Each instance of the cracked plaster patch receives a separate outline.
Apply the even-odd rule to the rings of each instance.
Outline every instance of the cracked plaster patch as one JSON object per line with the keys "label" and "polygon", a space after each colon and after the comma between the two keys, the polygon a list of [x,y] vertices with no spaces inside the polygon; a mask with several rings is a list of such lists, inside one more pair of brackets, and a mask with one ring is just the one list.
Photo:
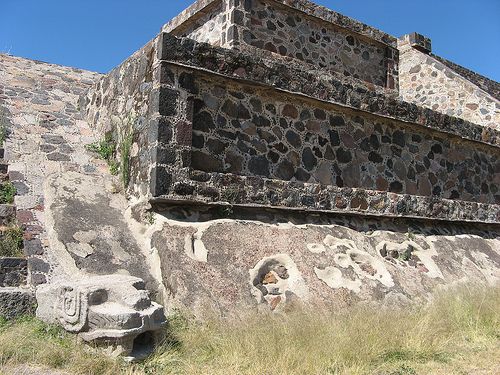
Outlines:
{"label": "cracked plaster patch", "polygon": [[429,277],[434,278],[440,278],[444,279],[443,275],[439,268],[434,261],[433,257],[438,255],[434,243],[436,239],[432,237],[428,237],[425,241],[429,246],[429,249],[425,250],[418,244],[412,240],[403,241],[402,243],[398,243],[390,241],[382,241],[377,244],[376,249],[379,254],[386,259],[391,258],[391,253],[398,255],[392,257],[395,264],[407,266],[406,261],[409,260],[411,261],[410,257],[415,257],[415,264],[416,268],[424,270]]}
{"label": "cracked plaster patch", "polygon": [[276,254],[276,255],[264,258],[259,261],[254,268],[249,270],[250,276],[250,282],[252,286],[252,293],[259,303],[266,302],[270,305],[273,310],[280,303],[286,302],[287,299],[292,293],[300,298],[307,298],[308,290],[302,277],[297,267],[288,254]]}
{"label": "cracked plaster patch", "polygon": [[352,267],[359,279],[355,280],[351,280],[342,276],[342,272],[338,267],[330,266],[323,269],[314,266],[314,270],[319,279],[326,283],[329,287],[334,288],[345,287],[357,293],[360,291],[361,283],[361,279],[369,279],[377,281],[388,287],[395,286],[392,277],[381,260],[364,251],[358,249],[354,241],[349,239],[337,238],[331,235],[327,235],[324,239],[322,244],[308,244],[308,249],[313,252],[334,252],[334,259],[336,264],[343,268],[347,268]]}

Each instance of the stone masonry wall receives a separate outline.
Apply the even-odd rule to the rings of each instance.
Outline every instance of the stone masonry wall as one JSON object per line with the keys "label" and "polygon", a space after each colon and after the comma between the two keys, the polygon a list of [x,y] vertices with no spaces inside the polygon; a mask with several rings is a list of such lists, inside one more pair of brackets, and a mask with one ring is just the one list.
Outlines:
{"label": "stone masonry wall", "polygon": [[404,123],[384,120],[359,113],[348,113],[322,103],[305,101],[300,99],[246,86],[199,78],[199,94],[195,97],[194,108],[192,168],[205,171],[232,173],[249,176],[258,176],[288,181],[315,182],[326,185],[332,185],[426,196],[500,204],[499,185],[500,159],[497,151],[462,141],[458,138],[408,126]]}
{"label": "stone masonry wall", "polygon": [[339,73],[369,82],[379,86],[393,88],[397,88],[397,65],[398,59],[397,50],[371,40],[364,39],[353,33],[347,33],[344,29],[335,28],[333,24],[303,14],[290,12],[289,8],[260,1],[252,1],[251,19],[252,25],[252,45],[273,52],[300,60],[327,69],[331,72]]}
{"label": "stone masonry wall", "polygon": [[408,36],[399,39],[400,56],[399,73],[401,99],[450,115],[462,118],[488,128],[497,128],[500,123],[500,100],[496,98],[456,72],[438,59],[411,47],[408,41]]}
{"label": "stone masonry wall", "polygon": [[186,28],[179,36],[187,37],[201,42],[205,42],[214,45],[223,45],[225,42],[225,34],[228,24],[229,15],[225,11],[225,3],[221,2],[214,9],[208,12],[195,22]]}
{"label": "stone masonry wall", "polygon": [[88,121],[95,130],[100,139],[104,140],[106,136],[111,137],[112,141],[116,143],[119,154],[123,151],[121,147],[126,137],[132,136],[132,146],[130,152],[130,186],[142,194],[147,194],[149,187],[148,183],[150,170],[150,153],[151,143],[149,139],[149,122],[156,112],[152,109],[153,77],[153,66],[156,56],[156,40],[152,40],[142,48],[109,73],[90,90],[85,96],[81,97],[81,108],[85,113]]}
{"label": "stone masonry wall", "polygon": [[185,37],[219,46],[252,52],[254,47],[303,61],[328,70],[333,73],[337,73],[363,80],[382,87],[397,89],[398,79],[398,52],[396,46],[396,39],[375,29],[305,0],[296,1],[292,4],[269,0],[264,1],[246,0],[200,0],[162,28],[162,31],[171,33],[179,37]]}
{"label": "stone masonry wall", "polygon": [[[337,81],[330,76],[326,77],[322,69],[276,57],[272,59],[263,50],[261,55],[237,52],[162,33],[151,45],[153,85],[149,97],[146,125],[134,138],[136,152],[132,154],[132,184],[136,195],[155,200],[214,204],[218,202],[294,208],[294,209],[346,211],[399,216],[435,217],[450,220],[473,220],[496,221],[500,219],[498,206],[499,138],[495,128],[485,133],[483,127],[397,100],[359,80]],[[129,95],[115,102],[143,103]],[[101,104],[114,102],[111,93]],[[134,55],[138,61],[149,47]],[[88,108],[95,114],[97,101]]]}

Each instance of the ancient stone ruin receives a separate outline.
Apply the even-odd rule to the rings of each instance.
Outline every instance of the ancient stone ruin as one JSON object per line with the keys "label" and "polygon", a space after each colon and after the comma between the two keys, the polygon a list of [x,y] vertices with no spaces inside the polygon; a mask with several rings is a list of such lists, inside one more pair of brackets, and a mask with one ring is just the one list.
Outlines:
{"label": "ancient stone ruin", "polygon": [[106,275],[80,279],[62,280],[49,284],[42,285],[37,288],[36,298],[38,302],[37,317],[48,322],[58,322],[68,331],[77,333],[83,340],[107,347],[111,355],[115,356],[120,355],[138,357],[145,353],[149,353],[151,348],[163,339],[164,335],[162,328],[167,323],[162,307],[151,301],[145,287],[144,281],[135,277],[119,275]]}
{"label": "ancient stone ruin", "polygon": [[[105,76],[2,55],[5,77],[3,104],[8,111],[13,134],[6,143],[11,174],[21,188],[17,203],[32,231],[28,268],[32,285],[39,285],[40,294],[61,295],[58,291],[82,290],[90,302],[94,289],[114,293],[98,283],[80,280],[90,275],[108,275],[111,281],[129,275],[143,279],[154,300],[163,303],[166,309],[183,308],[201,317],[208,308],[227,313],[258,310],[281,311],[306,304],[344,307],[353,303],[404,304],[416,298],[425,298],[436,288],[459,282],[494,284],[500,280],[500,84],[490,80],[431,53],[431,40],[415,32],[398,38],[305,0],[199,0],[170,22],[150,42]],[[117,148],[113,166],[119,177],[87,147],[97,139]],[[124,322],[123,331],[128,352],[133,339]],[[80,328],[87,337],[111,337]],[[102,307],[88,302],[88,323],[94,310]],[[146,310],[139,309],[134,313],[146,322]],[[56,305],[51,305],[52,316],[62,317]],[[35,163],[49,165],[44,169],[28,168]],[[59,282],[60,275],[71,275],[70,281]],[[24,72],[13,68],[23,63]],[[95,326],[97,332],[110,328]]]}

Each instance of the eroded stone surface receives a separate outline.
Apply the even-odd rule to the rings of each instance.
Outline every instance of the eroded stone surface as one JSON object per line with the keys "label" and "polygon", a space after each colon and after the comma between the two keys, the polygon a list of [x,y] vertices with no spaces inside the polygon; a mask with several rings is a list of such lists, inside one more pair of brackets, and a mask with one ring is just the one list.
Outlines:
{"label": "eroded stone surface", "polygon": [[[339,217],[335,220],[338,224],[310,218],[301,223],[286,222],[271,224],[264,221],[219,219],[195,223],[189,220],[189,212],[200,220],[201,213],[191,209],[185,212],[185,220],[173,219],[170,213],[155,217],[155,225],[150,228],[151,246],[158,252],[161,262],[164,286],[168,292],[168,305],[183,307],[199,312],[209,307],[229,311],[251,308],[285,309],[292,303],[315,303],[339,306],[361,300],[389,304],[427,296],[437,286],[461,281],[468,282],[478,281],[492,285],[498,282],[500,259],[499,232],[492,227],[475,230],[470,227],[443,225],[438,228],[424,223],[402,221],[395,223]],[[185,238],[196,233],[206,252],[203,259],[196,259],[185,252]],[[179,216],[181,211],[177,210],[174,215]]]}
{"label": "eroded stone surface", "polygon": [[62,280],[37,287],[36,297],[38,305],[37,310],[37,317],[48,322],[58,322],[68,331],[77,333],[83,340],[106,346],[112,355],[133,355],[134,345],[134,340],[140,335],[146,335],[145,343],[151,345],[150,350],[162,337],[162,328],[167,322],[161,306],[151,301],[145,287],[145,283],[139,278],[121,275],[107,275],[90,277],[82,279]]}

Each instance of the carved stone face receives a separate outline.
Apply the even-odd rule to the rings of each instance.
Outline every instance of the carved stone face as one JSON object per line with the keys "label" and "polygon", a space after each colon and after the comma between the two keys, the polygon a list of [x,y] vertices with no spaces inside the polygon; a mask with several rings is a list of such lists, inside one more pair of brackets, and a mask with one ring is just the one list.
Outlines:
{"label": "carved stone face", "polygon": [[119,275],[107,275],[86,278],[77,280],[66,280],[41,286],[37,290],[37,299],[38,303],[37,316],[44,320],[59,321],[66,330],[79,333],[80,337],[86,341],[113,347],[111,350],[113,355],[121,354],[125,355],[130,353],[134,346],[134,340],[140,335],[148,332],[148,340],[153,344],[159,340],[161,329],[167,322],[163,311],[163,307],[151,301],[142,280],[135,277]]}

